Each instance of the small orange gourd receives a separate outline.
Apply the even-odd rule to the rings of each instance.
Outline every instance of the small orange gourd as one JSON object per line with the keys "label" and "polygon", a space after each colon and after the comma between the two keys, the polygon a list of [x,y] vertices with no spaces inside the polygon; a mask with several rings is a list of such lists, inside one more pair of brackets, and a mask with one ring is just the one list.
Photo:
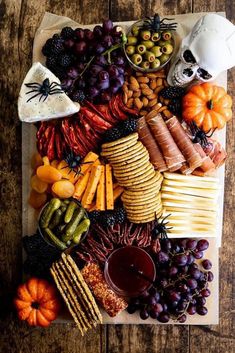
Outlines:
{"label": "small orange gourd", "polygon": [[187,94],[183,97],[182,108],[183,106],[182,115],[185,121],[189,123],[191,122],[195,122],[197,126],[201,128],[206,132],[212,129],[216,128],[220,129],[224,127],[226,122],[231,119],[232,115],[232,100],[231,96],[227,94],[224,88],[214,85],[210,83],[204,83],[191,87]]}
{"label": "small orange gourd", "polygon": [[20,320],[26,320],[30,326],[38,326],[45,327],[49,326],[52,321],[55,320],[58,315],[60,308],[61,304],[59,299],[57,293],[56,287],[43,279],[34,278],[31,278],[25,283],[19,286],[17,290],[17,295],[14,301],[15,306],[17,310],[18,316]]}

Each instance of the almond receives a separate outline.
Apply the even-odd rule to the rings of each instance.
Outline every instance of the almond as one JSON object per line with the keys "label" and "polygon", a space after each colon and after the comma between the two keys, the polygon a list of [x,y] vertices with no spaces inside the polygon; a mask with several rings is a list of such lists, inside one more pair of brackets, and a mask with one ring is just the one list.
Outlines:
{"label": "almond", "polygon": [[157,104],[157,98],[150,100],[148,104],[148,107],[152,107]]}
{"label": "almond", "polygon": [[161,78],[157,78],[156,82],[157,86],[162,86],[163,84],[163,79]]}
{"label": "almond", "polygon": [[168,108],[166,106],[162,106],[158,111],[159,113],[162,112]]}
{"label": "almond", "polygon": [[134,99],[133,98],[129,98],[126,105],[128,108],[132,108],[133,106]]}
{"label": "almond", "polygon": [[148,100],[151,100],[157,98],[157,95],[154,93],[151,94],[147,96]]}
{"label": "almond", "polygon": [[148,78],[155,79],[157,75],[157,73],[147,73],[147,75],[146,75]]}
{"label": "almond", "polygon": [[128,98],[131,98],[133,95],[133,91],[129,90],[128,89],[127,93],[126,93]]}
{"label": "almond", "polygon": [[128,88],[126,83],[124,83],[122,87],[123,91],[127,93],[128,92]]}
{"label": "almond", "polygon": [[163,86],[158,86],[160,87],[156,87],[154,90],[154,93],[157,94],[165,87]]}
{"label": "almond", "polygon": [[157,113],[162,106],[162,104],[160,103],[155,104],[152,108],[151,106],[152,110],[153,110],[157,111]]}
{"label": "almond", "polygon": [[148,90],[149,86],[145,83],[140,83],[140,88],[143,89],[147,88]]}
{"label": "almond", "polygon": [[138,82],[136,80],[137,84],[137,85],[132,83],[129,85],[129,89],[133,91],[135,91],[139,90],[139,86],[140,87]]}
{"label": "almond", "polygon": [[142,116],[144,116],[149,113],[145,110],[140,110],[139,114]]}
{"label": "almond", "polygon": [[141,72],[137,72],[134,74],[138,77],[142,76],[143,74]]}
{"label": "almond", "polygon": [[134,104],[139,110],[143,107],[143,103],[139,98],[135,98],[134,100]]}
{"label": "almond", "polygon": [[148,106],[149,101],[147,101],[149,100],[145,97],[142,98],[143,105],[144,107]]}
{"label": "almond", "polygon": [[141,96],[141,90],[138,90],[133,93],[133,98],[137,98]]}
{"label": "almond", "polygon": [[154,79],[152,80],[151,81],[149,86],[153,91],[157,86],[157,84],[155,79]]}
{"label": "almond", "polygon": [[137,80],[134,76],[131,76],[130,75],[129,80],[130,83],[136,85],[134,86],[139,86],[139,84]]}
{"label": "almond", "polygon": [[156,73],[156,77],[161,78],[166,78],[166,76],[165,72],[161,71],[160,71]]}
{"label": "almond", "polygon": [[148,96],[152,94],[154,92],[149,88],[145,88],[143,89],[142,90],[142,94]]}
{"label": "almond", "polygon": [[145,76],[139,76],[138,78],[137,76],[137,81],[140,83],[148,83],[149,82],[149,78]]}
{"label": "almond", "polygon": [[166,116],[164,117],[170,118],[174,115],[167,109],[166,108],[163,112],[163,114]]}

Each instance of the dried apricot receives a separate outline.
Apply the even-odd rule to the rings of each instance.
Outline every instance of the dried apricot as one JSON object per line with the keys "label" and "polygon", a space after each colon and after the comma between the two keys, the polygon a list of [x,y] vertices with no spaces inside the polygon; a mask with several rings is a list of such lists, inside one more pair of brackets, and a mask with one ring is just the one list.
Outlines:
{"label": "dried apricot", "polygon": [[45,205],[47,201],[47,194],[45,193],[39,193],[34,190],[31,190],[30,195],[28,201],[29,205],[35,209],[38,209]]}
{"label": "dried apricot", "polygon": [[46,156],[45,155],[42,159],[44,165],[50,165],[50,162],[48,157]]}
{"label": "dried apricot", "polygon": [[57,160],[53,160],[50,165],[55,168],[57,169],[57,167],[59,163],[59,161]]}
{"label": "dried apricot", "polygon": [[77,174],[69,168],[67,163],[63,159],[57,166],[57,168],[62,175],[63,178],[68,180],[74,184],[77,180],[79,176],[78,174]]}
{"label": "dried apricot", "polygon": [[46,192],[48,185],[49,184],[45,182],[40,179],[39,179],[37,175],[33,175],[31,178],[31,185],[32,189],[39,193],[43,193]]}
{"label": "dried apricot", "polygon": [[43,163],[41,155],[38,153],[34,153],[31,159],[31,167],[32,169],[36,169],[40,166],[44,164]]}
{"label": "dried apricot", "polygon": [[49,165],[44,165],[37,168],[37,170],[36,175],[37,173],[38,178],[45,182],[49,183],[53,183],[57,181],[61,180],[62,176],[62,174],[55,168]]}
{"label": "dried apricot", "polygon": [[74,185],[68,180],[62,180],[55,182],[52,186],[52,190],[54,194],[61,198],[68,198],[73,196],[75,189]]}

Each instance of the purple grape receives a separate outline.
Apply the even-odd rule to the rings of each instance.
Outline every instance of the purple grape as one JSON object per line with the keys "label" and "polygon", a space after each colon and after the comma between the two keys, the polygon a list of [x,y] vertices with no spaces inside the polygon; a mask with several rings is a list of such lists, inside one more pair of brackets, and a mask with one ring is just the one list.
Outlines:
{"label": "purple grape", "polygon": [[99,80],[101,81],[105,81],[109,80],[109,75],[107,71],[102,70],[100,71],[98,77],[99,75]]}
{"label": "purple grape", "polygon": [[191,268],[189,271],[189,273],[192,277],[193,278],[196,280],[200,279],[201,275],[201,271],[196,268]]}
{"label": "purple grape", "polygon": [[162,299],[160,299],[159,303],[161,304],[164,312],[167,312],[168,310],[168,306],[166,302]]}
{"label": "purple grape", "polygon": [[160,243],[161,245],[161,249],[166,252],[169,252],[170,251],[172,247],[171,240],[166,238],[166,240],[164,237],[163,239],[161,239]]}
{"label": "purple grape", "polygon": [[100,43],[98,43],[94,49],[96,54],[100,54],[104,52],[105,50],[104,46]]}
{"label": "purple grape", "polygon": [[154,305],[154,309],[158,314],[162,312],[163,312],[163,306],[159,303],[158,303]]}
{"label": "purple grape", "polygon": [[187,257],[188,259],[187,264],[189,265],[193,263],[195,259],[193,255],[192,254],[188,254]]}
{"label": "purple grape", "polygon": [[110,76],[110,77],[114,77],[115,78],[119,76],[119,71],[117,66],[115,65],[110,65],[108,68],[108,72]]}
{"label": "purple grape", "polygon": [[96,25],[93,30],[94,35],[97,39],[98,38],[102,37],[103,33],[103,30],[101,26],[100,25]]}
{"label": "purple grape", "polygon": [[105,35],[103,38],[102,43],[105,47],[106,48],[110,48],[112,45],[113,44],[113,40],[111,36],[109,35]]}
{"label": "purple grape", "polygon": [[185,249],[186,247],[187,239],[180,239],[178,240],[178,244],[181,248]]}
{"label": "purple grape", "polygon": [[149,314],[147,310],[146,309],[142,309],[140,312],[140,314],[139,314],[141,319],[144,320],[148,319],[149,318]]}
{"label": "purple grape", "polygon": [[118,67],[117,65],[118,69],[120,75],[124,75],[125,73],[125,69],[123,67],[119,66]]}
{"label": "purple grape", "polygon": [[183,311],[186,309],[188,302],[185,300],[181,300],[178,304],[177,309],[178,307],[178,310],[182,312]]}
{"label": "purple grape", "polygon": [[94,34],[91,30],[87,29],[84,29],[84,33],[85,37],[86,40],[91,41],[94,39]]}
{"label": "purple grape", "polygon": [[193,315],[196,314],[196,313],[197,309],[196,311],[196,306],[195,306],[191,304],[189,304],[187,311],[187,312],[189,315]]}
{"label": "purple grape", "polygon": [[155,309],[156,308],[152,308],[151,310],[150,308],[149,314],[151,318],[156,319],[157,318],[159,314]]}
{"label": "purple grape", "polygon": [[131,298],[131,304],[133,304],[138,307],[139,307],[141,303],[140,302],[140,298]]}
{"label": "purple grape", "polygon": [[82,28],[79,28],[75,29],[74,33],[75,37],[79,40],[83,40],[85,36],[84,34],[84,30]]}
{"label": "purple grape", "polygon": [[72,67],[68,69],[67,72],[68,77],[73,79],[77,78],[79,74],[79,70],[77,68],[73,67]]}
{"label": "purple grape", "polygon": [[148,291],[145,291],[141,294],[140,299],[142,300],[148,297],[149,295]]}
{"label": "purple grape", "polygon": [[[81,41],[75,44],[75,53],[80,55],[85,53],[87,49],[87,45],[85,41]],[[81,57],[80,60],[81,62]]]}
{"label": "purple grape", "polygon": [[146,298],[146,303],[150,305],[155,305],[157,303],[156,300],[155,296],[150,296]]}
{"label": "purple grape", "polygon": [[198,284],[197,285],[197,281],[195,279],[191,278],[190,277],[187,281],[187,284],[190,289],[196,289]]}
{"label": "purple grape", "polygon": [[61,82],[62,88],[62,89],[66,91],[72,86],[73,82],[74,81],[68,78],[67,78],[65,79]]}
{"label": "purple grape", "polygon": [[78,79],[76,82],[76,86],[81,89],[84,89],[86,87],[86,83],[84,79],[82,78]]}
{"label": "purple grape", "polygon": [[94,61],[95,64],[103,67],[108,64],[106,59],[105,56],[101,55],[100,55],[96,56],[96,57]]}
{"label": "purple grape", "polygon": [[175,266],[171,266],[169,269],[168,273],[170,277],[175,276],[178,272],[178,268]]}
{"label": "purple grape", "polygon": [[196,249],[193,254],[196,260],[197,259],[201,259],[203,256],[203,252],[198,250],[199,249]]}
{"label": "purple grape", "polygon": [[177,321],[181,323],[183,323],[187,320],[187,316],[185,314],[181,315],[180,317],[178,317]]}
{"label": "purple grape", "polygon": [[191,304],[194,305],[198,304],[197,303],[197,302],[195,298],[192,298],[191,300]]}
{"label": "purple grape", "polygon": [[64,43],[65,48],[70,49],[73,47],[75,43],[73,39],[67,39]]}
{"label": "purple grape", "polygon": [[188,241],[187,239],[186,245],[186,249],[190,250],[194,250],[195,249],[197,245],[197,241],[193,239],[189,239]]}
{"label": "purple grape", "polygon": [[160,281],[160,285],[164,288],[168,285],[168,282],[166,278],[162,278]]}
{"label": "purple grape", "polygon": [[214,276],[212,272],[210,271],[209,270],[207,274],[208,278],[207,276],[208,280],[208,282],[212,282],[214,278]]}
{"label": "purple grape", "polygon": [[163,264],[161,263],[165,263],[169,261],[169,257],[168,254],[162,251],[159,251],[156,255],[156,259],[158,263]]}
{"label": "purple grape", "polygon": [[181,250],[179,245],[175,243],[174,243],[172,247],[172,248],[174,252],[175,253],[179,253]]}
{"label": "purple grape", "polygon": [[79,72],[80,73],[84,70],[85,66],[85,64],[80,62],[76,65]]}
{"label": "purple grape", "polygon": [[89,69],[90,74],[95,77],[103,70],[103,67],[98,65],[91,65]]}
{"label": "purple grape", "polygon": [[154,296],[157,292],[157,289],[155,287],[151,287],[148,292],[149,292],[149,294]]}
{"label": "purple grape", "polygon": [[206,298],[204,297],[199,297],[195,300],[197,301],[197,305],[200,306],[204,306],[206,303]]}
{"label": "purple grape", "polygon": [[160,313],[157,319],[159,322],[163,323],[167,323],[170,319],[169,314],[165,312],[161,312],[163,313]]}
{"label": "purple grape", "polygon": [[202,261],[202,265],[205,270],[210,270],[212,268],[212,264],[210,260],[208,259],[206,259]]}
{"label": "purple grape", "polygon": [[124,65],[125,64],[125,60],[124,57],[120,56],[118,56],[114,59],[114,63],[117,65]]}
{"label": "purple grape", "polygon": [[95,86],[97,82],[97,77],[94,77],[92,76],[87,78],[87,82],[91,88],[92,87]]}
{"label": "purple grape", "polygon": [[198,287],[201,289],[207,288],[208,287],[208,283],[207,280],[199,280],[198,283]]}
{"label": "purple grape", "polygon": [[209,246],[209,242],[205,239],[202,239],[198,241],[197,248],[199,251],[203,251],[207,250]]}
{"label": "purple grape", "polygon": [[135,305],[133,304],[129,304],[127,308],[127,312],[130,314],[134,314],[135,313],[137,309]]}
{"label": "purple grape", "polygon": [[98,96],[99,94],[99,90],[95,87],[89,87],[88,92],[88,96],[93,99],[94,98]]}
{"label": "purple grape", "polygon": [[103,29],[104,33],[108,33],[112,31],[113,27],[113,22],[109,19],[105,20],[103,22]]}
{"label": "purple grape", "polygon": [[180,273],[185,274],[189,273],[188,272],[188,268],[190,268],[186,265],[187,266],[181,266],[179,269]]}
{"label": "purple grape", "polygon": [[122,34],[122,28],[120,26],[116,25],[115,25],[112,30],[112,34],[113,36],[120,37]]}
{"label": "purple grape", "polygon": [[178,292],[172,291],[169,295],[169,300],[172,302],[178,302],[181,298],[181,296]]}
{"label": "purple grape", "polygon": [[176,263],[179,266],[184,266],[186,265],[188,260],[187,255],[183,254],[178,254],[180,255],[176,255],[174,258],[175,265]]}
{"label": "purple grape", "polygon": [[102,92],[100,96],[101,97],[101,101],[104,103],[106,103],[110,101],[111,99],[111,97],[109,93],[107,92]]}
{"label": "purple grape", "polygon": [[206,315],[208,312],[207,308],[204,306],[201,306],[197,307],[197,313],[202,316]]}
{"label": "purple grape", "polygon": [[195,269],[199,268],[198,267],[198,264],[196,263],[194,263],[190,265],[190,269],[194,268]]}
{"label": "purple grape", "polygon": [[97,88],[100,90],[105,90],[109,88],[110,84],[109,80],[104,80],[100,81],[97,85]]}
{"label": "purple grape", "polygon": [[187,293],[189,289],[187,285],[182,283],[181,283],[177,286],[177,290],[181,293]]}
{"label": "purple grape", "polygon": [[210,296],[211,295],[211,291],[207,288],[207,289],[200,290],[202,291],[200,293],[202,297],[206,297],[205,298]]}

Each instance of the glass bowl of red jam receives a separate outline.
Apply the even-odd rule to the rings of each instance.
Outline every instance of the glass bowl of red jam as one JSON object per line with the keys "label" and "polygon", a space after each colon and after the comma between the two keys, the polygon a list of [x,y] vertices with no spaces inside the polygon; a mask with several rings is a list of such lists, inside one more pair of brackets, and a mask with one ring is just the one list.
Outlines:
{"label": "glass bowl of red jam", "polygon": [[144,250],[138,247],[134,246],[125,246],[127,247],[120,248],[112,252],[109,257],[106,261],[104,271],[105,278],[107,283],[111,288],[117,294],[124,297],[134,297],[140,295],[151,287],[156,275],[156,271],[154,263],[150,255]]}

